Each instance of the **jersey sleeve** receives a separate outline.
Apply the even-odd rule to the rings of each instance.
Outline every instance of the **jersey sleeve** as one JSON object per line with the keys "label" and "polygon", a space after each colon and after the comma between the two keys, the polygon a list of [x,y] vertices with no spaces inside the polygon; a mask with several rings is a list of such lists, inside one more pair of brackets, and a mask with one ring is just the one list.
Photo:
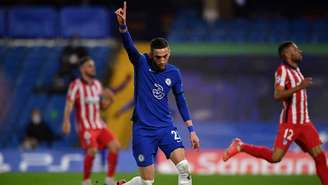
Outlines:
{"label": "jersey sleeve", "polygon": [[184,90],[183,88],[182,77],[180,72],[177,68],[177,73],[176,80],[173,86],[173,91],[175,98],[178,109],[183,120],[186,121],[191,119],[190,111],[189,110],[187,101],[184,95]]}
{"label": "jersey sleeve", "polygon": [[286,69],[283,65],[279,67],[275,73],[275,87],[279,87],[279,86],[284,88],[286,86],[287,78],[287,71]]}
{"label": "jersey sleeve", "polygon": [[178,70],[177,69],[177,73],[175,82],[172,88],[173,90],[173,92],[175,95],[180,94],[184,92],[182,80],[182,76],[180,71]]}
{"label": "jersey sleeve", "polygon": [[103,92],[103,88],[101,83],[97,80],[95,81],[96,87],[96,89],[99,95],[101,96]]}
{"label": "jersey sleeve", "polygon": [[66,98],[69,100],[73,101],[74,102],[76,100],[79,86],[79,84],[76,80],[70,83]]}
{"label": "jersey sleeve", "polygon": [[141,55],[137,49],[133,41],[129,32],[127,31],[122,33],[121,32],[122,42],[123,40],[123,45],[125,49],[128,54],[129,59],[132,64],[135,65],[137,64],[139,59]]}

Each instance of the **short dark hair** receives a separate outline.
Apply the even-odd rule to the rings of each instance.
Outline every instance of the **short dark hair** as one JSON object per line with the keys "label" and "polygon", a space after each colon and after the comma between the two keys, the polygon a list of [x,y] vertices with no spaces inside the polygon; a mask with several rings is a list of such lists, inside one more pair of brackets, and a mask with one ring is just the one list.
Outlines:
{"label": "short dark hair", "polygon": [[80,67],[85,63],[92,60],[93,59],[89,56],[84,56],[86,57],[82,57],[79,61],[79,65]]}
{"label": "short dark hair", "polygon": [[291,41],[286,41],[284,42],[283,42],[279,45],[278,50],[279,57],[282,58],[283,57],[283,53],[285,50],[286,49],[292,45],[293,44],[295,43]]}
{"label": "short dark hair", "polygon": [[156,49],[162,49],[168,47],[169,45],[167,40],[163,38],[159,37],[152,39],[150,43],[151,50]]}

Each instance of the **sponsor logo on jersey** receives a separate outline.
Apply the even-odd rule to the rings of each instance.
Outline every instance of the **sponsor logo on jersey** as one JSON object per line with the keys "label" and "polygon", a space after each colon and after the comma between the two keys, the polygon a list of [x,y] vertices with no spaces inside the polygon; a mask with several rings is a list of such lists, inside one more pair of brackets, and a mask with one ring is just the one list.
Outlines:
{"label": "sponsor logo on jersey", "polygon": [[152,91],[153,95],[156,99],[160,100],[165,96],[163,87],[159,84],[155,83],[154,85],[155,87]]}
{"label": "sponsor logo on jersey", "polygon": [[282,83],[281,82],[281,77],[276,74],[275,78],[276,82],[276,84]]}
{"label": "sponsor logo on jersey", "polygon": [[86,101],[87,104],[97,104],[99,102],[100,98],[98,97],[87,97],[85,101]]}

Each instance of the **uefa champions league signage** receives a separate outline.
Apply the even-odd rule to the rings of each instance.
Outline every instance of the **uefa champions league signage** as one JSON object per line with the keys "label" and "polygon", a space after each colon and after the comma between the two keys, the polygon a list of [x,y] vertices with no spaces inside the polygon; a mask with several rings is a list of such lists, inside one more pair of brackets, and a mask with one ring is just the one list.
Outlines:
{"label": "uefa champions league signage", "polygon": [[[0,172],[11,172],[9,171],[20,172],[43,171],[52,172],[81,171],[83,167],[83,162],[84,156],[82,152],[74,151],[53,152],[49,151],[26,152],[22,152],[12,150],[8,151],[0,152]],[[95,161],[93,171],[102,171],[103,168],[101,164],[100,156],[97,154]]]}
{"label": "uefa champions league signage", "polygon": [[[311,175],[315,174],[315,166],[313,161],[308,155],[301,152],[289,152],[286,156],[280,163],[274,164],[270,164],[265,161],[261,160],[242,154],[238,155],[226,163],[223,162],[221,157],[223,153],[223,150],[205,150],[199,152],[187,151],[187,156],[192,172],[198,174],[231,174],[278,175]],[[2,150],[0,153],[0,173],[7,172],[68,172],[81,172],[83,168],[83,162],[84,156],[82,150],[72,150],[50,151],[49,150],[29,152],[24,152],[17,150]],[[122,151],[118,165],[118,171],[123,172],[134,172],[138,167],[131,165],[134,161],[130,151]],[[161,152],[157,157],[157,170],[159,173],[172,174],[177,172],[172,162],[168,161]],[[103,171],[107,168],[102,163],[102,159],[100,154],[98,154],[94,162],[93,171],[98,172]]]}

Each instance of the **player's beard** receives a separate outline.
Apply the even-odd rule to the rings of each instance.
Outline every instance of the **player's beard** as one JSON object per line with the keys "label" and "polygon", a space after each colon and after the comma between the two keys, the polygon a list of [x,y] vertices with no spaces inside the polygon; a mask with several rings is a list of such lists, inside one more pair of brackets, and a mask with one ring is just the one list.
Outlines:
{"label": "player's beard", "polygon": [[302,56],[297,56],[299,57],[295,57],[294,62],[294,63],[299,64],[300,64],[302,60]]}
{"label": "player's beard", "polygon": [[96,77],[96,73],[87,73],[86,76],[90,78],[95,78]]}
{"label": "player's beard", "polygon": [[165,70],[165,66],[164,69],[161,69],[157,63],[153,60],[151,60],[151,64],[153,69],[158,72],[161,72]]}

